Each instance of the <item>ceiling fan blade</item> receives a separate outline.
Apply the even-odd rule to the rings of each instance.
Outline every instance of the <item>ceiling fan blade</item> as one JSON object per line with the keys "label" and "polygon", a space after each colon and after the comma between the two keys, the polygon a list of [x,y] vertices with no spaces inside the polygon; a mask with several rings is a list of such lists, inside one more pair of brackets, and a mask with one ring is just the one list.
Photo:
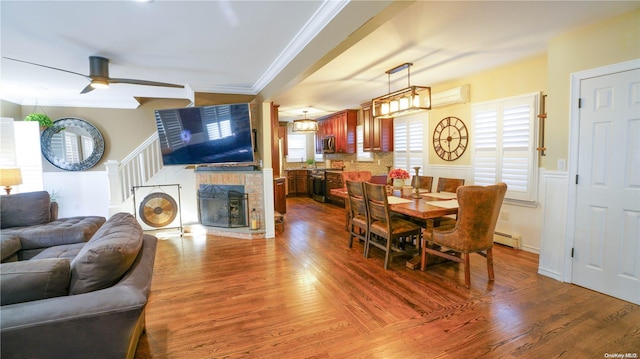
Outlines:
{"label": "ceiling fan blade", "polygon": [[8,57],[4,57],[2,58],[7,59],[13,61],[29,64],[41,67],[55,70],[64,72],[81,76],[90,80],[90,77],[86,75],[79,73],[71,71],[53,67],[40,64],[26,61]]}
{"label": "ceiling fan blade", "polygon": [[85,94],[94,90],[95,88],[90,84],[88,85],[82,90],[80,94]]}
{"label": "ceiling fan blade", "polygon": [[167,87],[178,88],[184,88],[184,86],[182,85],[167,83],[150,81],[130,79],[110,78],[109,81],[110,84],[120,83],[123,84],[129,84],[149,86]]}

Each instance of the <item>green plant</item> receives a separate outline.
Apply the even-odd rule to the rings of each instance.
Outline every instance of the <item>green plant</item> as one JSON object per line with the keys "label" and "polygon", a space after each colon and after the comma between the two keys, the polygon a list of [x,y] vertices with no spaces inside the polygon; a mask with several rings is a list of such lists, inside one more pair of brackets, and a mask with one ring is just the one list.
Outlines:
{"label": "green plant", "polygon": [[50,195],[50,201],[55,203],[60,196],[59,192],[55,190],[51,190]]}
{"label": "green plant", "polygon": [[309,159],[308,160],[307,158],[306,163],[312,165],[315,163],[315,159],[311,158]]}
{"label": "green plant", "polygon": [[39,122],[40,126],[46,128],[50,127],[54,124],[51,118],[45,114],[39,113],[31,113],[24,118],[25,121],[35,121]]}

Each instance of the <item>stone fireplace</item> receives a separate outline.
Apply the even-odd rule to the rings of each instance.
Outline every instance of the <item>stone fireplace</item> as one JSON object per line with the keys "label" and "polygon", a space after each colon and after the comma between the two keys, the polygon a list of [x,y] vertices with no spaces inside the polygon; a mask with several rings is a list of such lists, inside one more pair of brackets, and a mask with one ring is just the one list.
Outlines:
{"label": "stone fireplace", "polygon": [[[199,221],[208,234],[244,238],[264,238],[265,232],[264,212],[263,173],[258,171],[213,170],[206,168],[196,170],[196,188],[198,192],[198,197],[197,201]],[[225,214],[217,210],[213,214],[214,208],[219,207],[218,199],[222,199],[222,190],[234,193],[244,192],[242,194],[244,204],[232,204],[231,213]],[[258,230],[250,230],[248,214],[255,208],[260,217]],[[206,219],[201,212],[201,198],[206,206],[204,210],[209,211],[215,221],[210,222],[212,218]],[[215,223],[217,221],[225,222],[227,219],[232,221],[231,225]],[[200,193],[204,188],[206,192],[212,192],[216,195]],[[210,196],[205,198],[200,196]],[[214,196],[219,198],[209,198]]]}
{"label": "stone fireplace", "polygon": [[248,226],[248,217],[249,213],[248,206],[248,197],[244,192],[244,186],[236,185],[223,185],[201,184],[197,194],[198,202],[198,214],[199,222],[203,225],[217,227],[235,228]]}

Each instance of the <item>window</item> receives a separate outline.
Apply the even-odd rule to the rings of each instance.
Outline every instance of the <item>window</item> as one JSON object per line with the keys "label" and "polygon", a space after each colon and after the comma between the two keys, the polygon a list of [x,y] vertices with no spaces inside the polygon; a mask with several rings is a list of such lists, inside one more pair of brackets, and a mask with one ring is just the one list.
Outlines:
{"label": "window", "polygon": [[362,162],[374,162],[373,156],[373,152],[364,152],[364,126],[359,124],[356,128],[356,149],[357,151],[356,160]]}
{"label": "window", "polygon": [[288,134],[288,149],[287,162],[306,162],[307,156],[307,136],[303,134]]}
{"label": "window", "polygon": [[428,115],[424,112],[417,115],[400,117],[394,119],[394,168],[402,168],[406,170],[410,173],[414,173],[413,167],[419,166],[424,170],[426,163],[426,153],[424,149],[426,143],[425,138],[427,131],[426,127],[428,122]]}
{"label": "window", "polygon": [[2,118],[0,121],[0,165],[4,167],[20,167],[22,178],[22,184],[14,187],[13,193],[36,191],[43,190],[42,166],[42,162],[40,146],[40,132],[38,123],[29,121],[14,121],[9,118]]}
{"label": "window", "polygon": [[506,198],[514,200],[529,202],[535,202],[537,183],[537,154],[535,144],[535,121],[537,114],[539,94],[529,94],[472,105],[474,151],[473,156],[473,173],[474,184],[487,186],[500,182],[506,183],[508,187]]}

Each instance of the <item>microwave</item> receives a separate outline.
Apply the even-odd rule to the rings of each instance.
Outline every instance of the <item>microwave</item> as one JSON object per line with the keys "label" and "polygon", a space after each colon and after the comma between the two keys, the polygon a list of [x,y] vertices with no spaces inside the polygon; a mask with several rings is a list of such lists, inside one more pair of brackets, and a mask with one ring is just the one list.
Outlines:
{"label": "microwave", "polygon": [[322,149],[323,153],[335,153],[335,136],[326,136],[326,137],[322,139]]}

